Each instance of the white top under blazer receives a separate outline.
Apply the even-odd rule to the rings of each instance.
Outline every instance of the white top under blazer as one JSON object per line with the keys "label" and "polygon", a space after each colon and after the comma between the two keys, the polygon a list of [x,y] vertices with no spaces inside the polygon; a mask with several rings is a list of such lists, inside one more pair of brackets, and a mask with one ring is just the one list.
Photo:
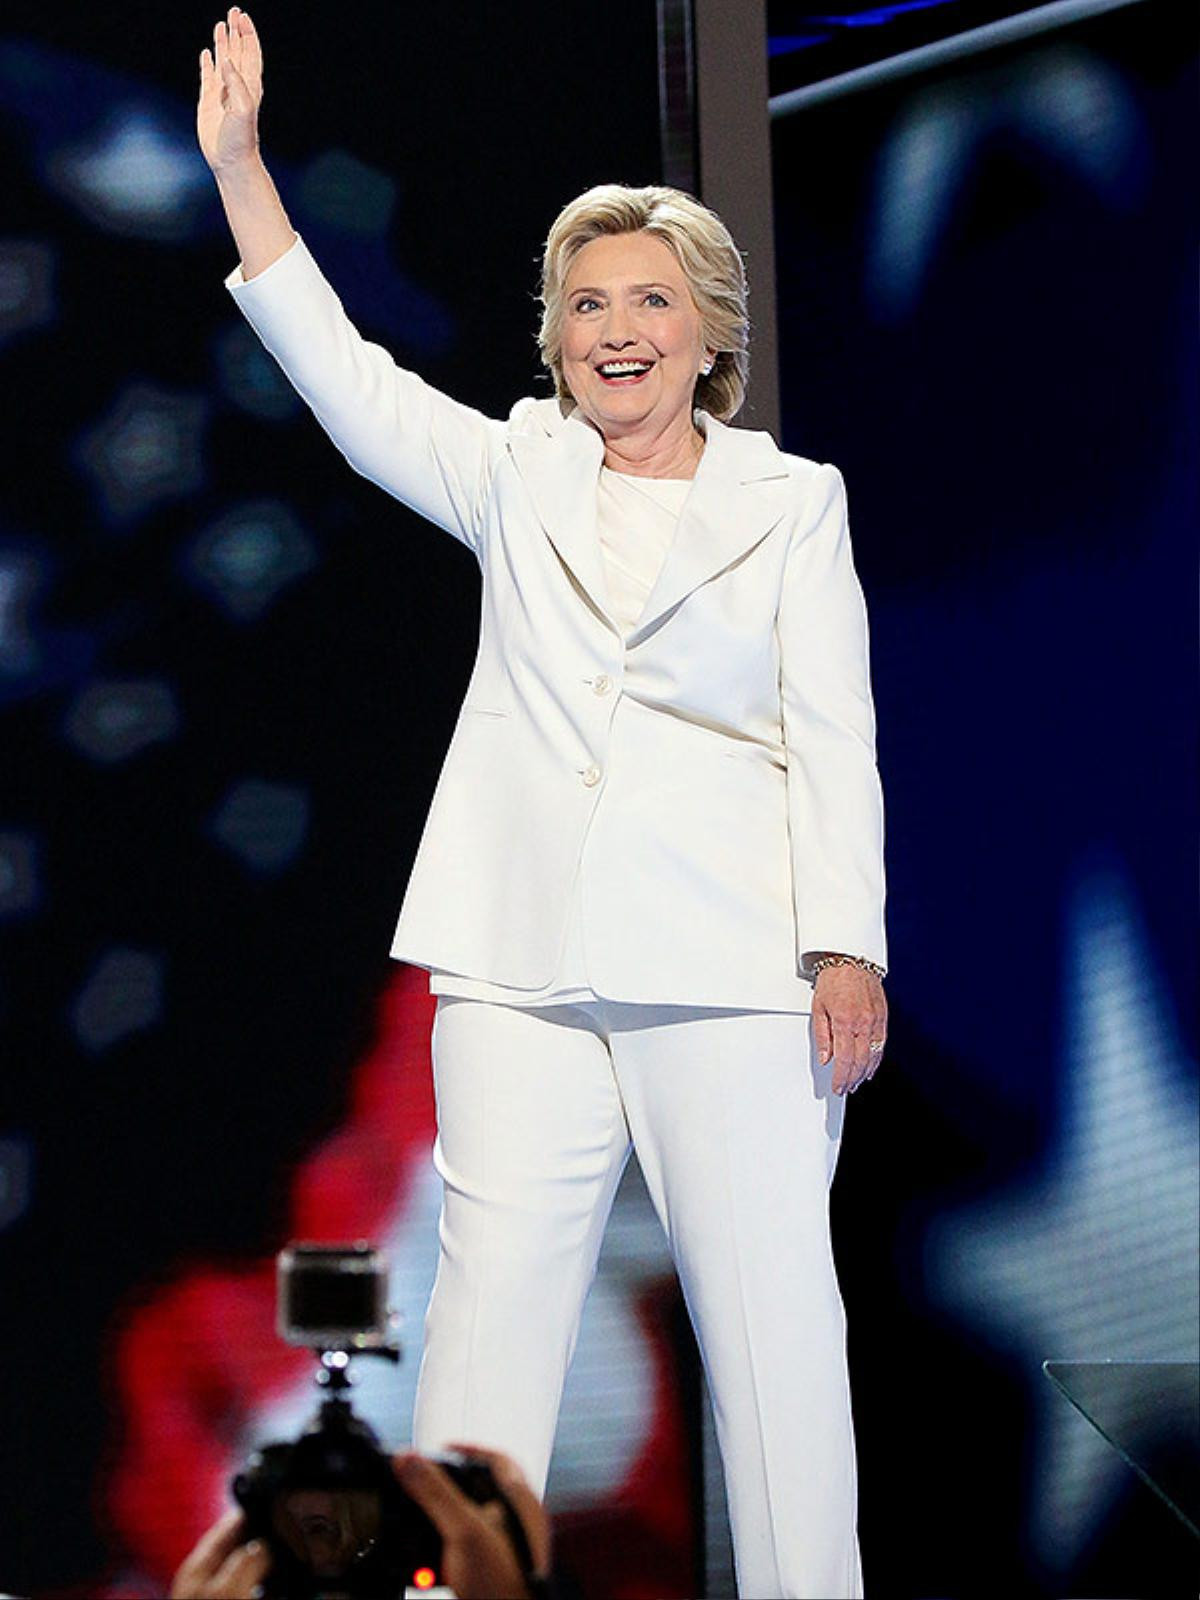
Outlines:
{"label": "white top under blazer", "polygon": [[883,798],[876,763],[866,607],[852,560],[844,483],[836,467],[782,452],[768,434],[732,428],[697,410],[705,448],[657,574],[631,627],[610,589],[597,518],[604,440],[578,408],[555,398],[518,400],[505,420],[489,418],[439,392],[358,334],[301,239],[248,284],[237,269],[225,281],[240,308],[351,466],[465,544],[483,575],[479,649],[408,884],[391,953],[396,959],[533,997],[567,976],[568,936],[581,938],[589,989],[612,1001],[809,1012],[812,1002],[811,954],[823,949],[862,955],[886,967]]}

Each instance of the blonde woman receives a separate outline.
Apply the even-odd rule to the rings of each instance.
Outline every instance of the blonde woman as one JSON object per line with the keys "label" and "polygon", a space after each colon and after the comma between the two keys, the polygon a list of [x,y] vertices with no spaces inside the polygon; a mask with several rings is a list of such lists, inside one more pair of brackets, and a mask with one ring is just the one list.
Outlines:
{"label": "blonde woman", "polygon": [[782,453],[769,435],[731,429],[748,377],[746,294],[741,258],[717,216],[678,190],[600,186],[570,203],[551,228],[544,255],[541,348],[557,394],[519,400],[505,420],[490,419],[434,390],[359,335],[285,215],[258,151],[261,47],[250,19],[234,7],[201,57],[200,142],[217,182],[242,261],[227,283],[239,306],[351,465],[466,545],[483,569],[480,648],[405,897],[392,954],[428,969],[438,1001],[433,1039],[443,1200],[440,1265],[429,1313],[413,1431],[420,1450],[467,1437],[511,1453],[542,1492],[562,1388],[614,1191],[631,1148],[635,1149],[675,1259],[702,1350],[725,1467],[740,1592],[753,1597],[859,1595],[855,1470],[843,1310],[830,1250],[828,1203],[846,1097],[878,1069],[886,1035],[883,828],[864,602],[852,562],[843,480],[835,467]]}

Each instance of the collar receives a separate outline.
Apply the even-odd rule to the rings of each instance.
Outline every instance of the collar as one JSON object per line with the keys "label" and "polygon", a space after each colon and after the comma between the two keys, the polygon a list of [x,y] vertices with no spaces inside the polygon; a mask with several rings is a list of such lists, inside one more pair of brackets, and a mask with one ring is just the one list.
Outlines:
{"label": "collar", "polygon": [[[633,645],[653,630],[698,587],[738,560],[773,528],[787,509],[788,461],[768,433],[731,428],[706,412],[696,411],[696,420],[706,444],[673,540],[639,622],[626,643]],[[616,630],[621,630],[609,611],[596,523],[596,485],[603,458],[603,437],[577,407],[554,398],[530,402],[508,438],[508,448],[544,530],[596,612]]]}

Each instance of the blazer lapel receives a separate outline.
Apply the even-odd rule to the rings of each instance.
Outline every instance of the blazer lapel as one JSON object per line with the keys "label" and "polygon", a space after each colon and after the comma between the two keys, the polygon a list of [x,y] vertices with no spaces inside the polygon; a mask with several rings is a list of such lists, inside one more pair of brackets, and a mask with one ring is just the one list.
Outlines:
{"label": "blazer lapel", "polygon": [[509,439],[510,453],[533,503],[536,514],[557,553],[594,609],[619,633],[619,625],[610,612],[597,527],[597,486],[604,451],[601,435],[575,410],[566,417],[553,416],[551,433],[512,434]]}
{"label": "blazer lapel", "polygon": [[[635,644],[694,590],[738,559],[769,532],[786,510],[786,497],[781,491],[789,476],[785,460],[769,435],[731,428],[699,411],[696,417],[706,437],[706,446],[671,545],[642,614],[626,643]],[[575,409],[563,417],[557,410],[540,415],[547,431],[511,434],[508,447],[546,534],[586,598],[614,631],[623,632],[610,610],[597,529],[597,486],[604,446],[599,432]]]}
{"label": "blazer lapel", "polygon": [[789,476],[786,462],[769,434],[731,428],[699,411],[696,417],[706,436],[706,446],[663,566],[628,643],[636,643],[698,587],[729,566],[761,540],[786,511],[786,497],[781,491]]}

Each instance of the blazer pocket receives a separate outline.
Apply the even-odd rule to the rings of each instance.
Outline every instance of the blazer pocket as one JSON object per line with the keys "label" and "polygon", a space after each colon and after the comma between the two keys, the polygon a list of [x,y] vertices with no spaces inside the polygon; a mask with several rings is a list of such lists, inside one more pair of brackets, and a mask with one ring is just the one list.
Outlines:
{"label": "blazer pocket", "polygon": [[462,713],[471,715],[490,718],[503,719],[510,716],[510,711],[506,708],[502,708],[473,701],[465,701],[462,706]]}
{"label": "blazer pocket", "polygon": [[773,753],[756,743],[734,744],[722,752],[723,758],[738,764],[748,765],[759,771],[770,769],[786,772],[786,760],[777,759]]}

